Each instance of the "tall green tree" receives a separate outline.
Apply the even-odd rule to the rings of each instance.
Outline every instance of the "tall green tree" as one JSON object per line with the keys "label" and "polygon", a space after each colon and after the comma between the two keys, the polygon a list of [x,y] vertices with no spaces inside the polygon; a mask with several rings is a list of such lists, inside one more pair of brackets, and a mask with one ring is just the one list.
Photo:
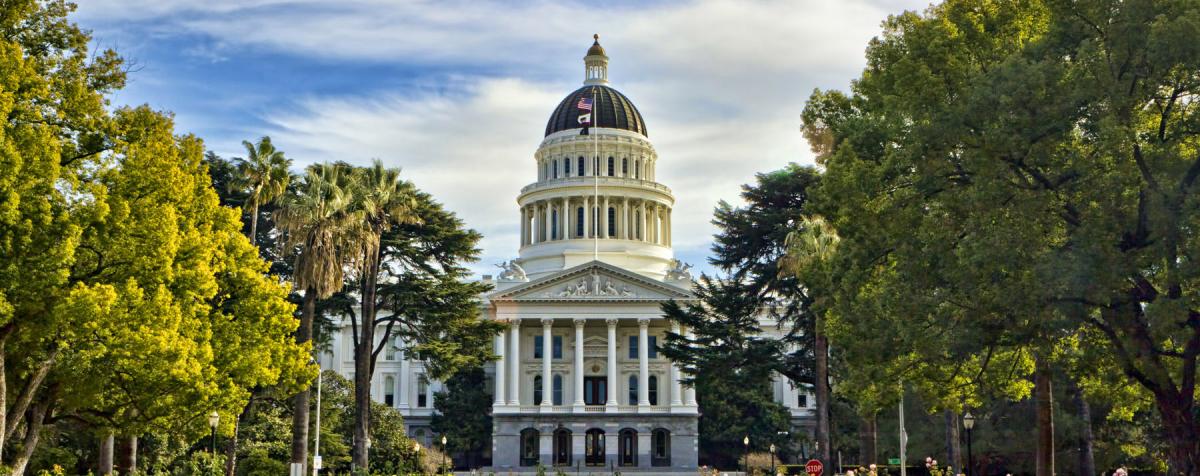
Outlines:
{"label": "tall green tree", "polygon": [[241,142],[247,153],[246,159],[235,159],[237,174],[231,185],[245,192],[245,204],[249,209],[249,225],[248,236],[253,244],[258,244],[257,227],[262,204],[270,203],[282,197],[286,191],[292,176],[289,169],[292,161],[284,156],[284,152],[276,149],[269,136],[264,136],[256,143],[245,141]]}
{"label": "tall green tree", "polygon": [[[344,269],[357,246],[356,240],[360,238],[362,217],[354,209],[351,177],[340,168],[331,164],[318,164],[308,168],[296,195],[288,197],[283,207],[277,211],[275,220],[284,237],[281,246],[285,249],[294,250],[294,280],[296,287],[303,290],[300,325],[296,333],[296,342],[303,344],[311,341],[318,299],[327,298],[344,288]],[[310,397],[309,385],[295,395],[293,410],[292,463],[307,468]]]}
{"label": "tall green tree", "polygon": [[434,402],[435,412],[431,422],[432,432],[447,436],[446,451],[452,454],[461,454],[466,458],[463,462],[469,469],[478,467],[484,450],[491,444],[492,426],[492,418],[489,412],[479,410],[491,405],[492,395],[486,391],[485,375],[482,367],[473,367],[458,372],[448,379],[444,391],[437,393]]}
{"label": "tall green tree", "polygon": [[[846,257],[839,299],[842,339],[873,344],[889,340],[903,360],[936,364],[943,385],[975,387],[1006,353],[1012,362],[1037,355],[1040,380],[1064,343],[1101,346],[1095,354],[1108,354],[1122,374],[1152,402],[1163,427],[1164,454],[1173,475],[1200,472],[1200,431],[1196,422],[1195,383],[1200,346],[1200,272],[1194,228],[1200,218],[1197,109],[1190,107],[1200,92],[1200,52],[1189,39],[1200,32],[1200,7],[1193,2],[1021,1],[952,0],[930,8],[925,15],[906,13],[888,19],[884,34],[867,48],[867,69],[848,94],[817,92],[804,113],[806,131],[827,171],[818,199],[821,211],[839,231]],[[1039,457],[1038,474],[1051,474],[1050,460]],[[1098,361],[1091,372],[1110,369]]]}
{"label": "tall green tree", "polygon": [[779,358],[784,352],[784,340],[763,335],[759,322],[762,313],[760,297],[748,289],[750,285],[736,280],[714,280],[703,274],[694,289],[698,301],[684,304],[677,301],[665,302],[662,307],[666,318],[688,328],[694,337],[669,332],[661,349],[663,355],[677,364],[684,375],[683,382],[696,388],[700,405],[705,409],[700,421],[700,448],[717,464],[735,464],[745,451],[741,440],[749,436],[752,450],[763,451],[773,444],[780,448],[787,448],[788,439],[782,436],[790,431],[790,416],[785,408],[773,400],[772,380],[783,365]]}

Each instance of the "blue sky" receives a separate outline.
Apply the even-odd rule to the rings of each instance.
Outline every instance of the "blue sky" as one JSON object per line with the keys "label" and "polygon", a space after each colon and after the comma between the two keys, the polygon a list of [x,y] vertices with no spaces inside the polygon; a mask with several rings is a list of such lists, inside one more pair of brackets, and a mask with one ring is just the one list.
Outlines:
{"label": "blue sky", "polygon": [[364,164],[377,157],[440,200],[485,236],[478,273],[494,273],[493,264],[516,256],[518,235],[515,198],[520,188],[536,178],[533,156],[548,117],[561,98],[579,86],[583,78],[582,57],[597,32],[610,57],[610,80],[641,109],[659,156],[658,180],[675,190],[674,237],[676,255],[703,270],[712,234],[711,211],[720,199],[736,202],[740,184],[753,181],[753,173],[778,169],[789,162],[812,163],[812,157],[799,132],[799,114],[812,89],[845,89],[864,65],[863,49],[887,15],[926,7],[928,0],[658,1],[542,1],[522,2],[358,0],[81,0],[75,21],[93,32],[95,46],[115,49],[133,63],[129,86],[114,97],[114,104],[147,104],[176,113],[177,130],[198,134],[212,150],[226,157],[242,155],[240,141],[270,135],[298,166],[332,159]]}

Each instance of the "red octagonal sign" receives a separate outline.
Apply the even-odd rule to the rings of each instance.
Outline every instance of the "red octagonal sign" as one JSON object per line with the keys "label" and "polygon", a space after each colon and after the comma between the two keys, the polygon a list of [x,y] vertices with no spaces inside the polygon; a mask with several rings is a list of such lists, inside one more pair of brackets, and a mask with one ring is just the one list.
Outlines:
{"label": "red octagonal sign", "polygon": [[823,465],[820,461],[815,459],[811,459],[806,463],[805,468],[806,473],[810,476],[820,476],[823,471]]}

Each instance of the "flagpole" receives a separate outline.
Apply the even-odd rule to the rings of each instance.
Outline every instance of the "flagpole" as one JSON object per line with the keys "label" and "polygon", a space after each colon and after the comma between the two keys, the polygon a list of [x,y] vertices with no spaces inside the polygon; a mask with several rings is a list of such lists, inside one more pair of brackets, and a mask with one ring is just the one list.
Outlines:
{"label": "flagpole", "polygon": [[593,234],[594,250],[593,260],[598,261],[598,241],[601,228],[601,216],[607,217],[607,210],[600,210],[600,204],[598,198],[598,187],[600,160],[598,149],[598,131],[599,105],[597,101],[596,89],[594,85],[592,90],[593,116],[593,129],[594,157],[593,162],[594,192],[593,201],[596,205],[599,211],[593,221],[597,231]]}

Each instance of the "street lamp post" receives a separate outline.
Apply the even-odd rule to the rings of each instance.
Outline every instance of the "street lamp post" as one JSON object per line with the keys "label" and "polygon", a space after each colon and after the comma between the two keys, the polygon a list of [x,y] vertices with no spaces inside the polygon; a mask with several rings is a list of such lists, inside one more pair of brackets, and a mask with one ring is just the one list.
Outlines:
{"label": "street lamp post", "polygon": [[441,464],[439,468],[440,472],[445,470],[445,461],[447,449],[446,447],[447,443],[447,437],[443,434],[441,438],[442,450],[442,458]]}
{"label": "street lamp post", "polygon": [[972,432],[975,422],[975,417],[968,411],[963,417],[963,425],[967,432],[968,460],[968,466],[966,474],[973,474]]}
{"label": "street lamp post", "polygon": [[420,454],[421,448],[420,443],[414,440],[414,444],[413,444],[415,464],[415,470],[419,470],[422,474],[424,473],[423,469],[421,462]]}
{"label": "street lamp post", "polygon": [[216,460],[215,456],[216,434],[216,430],[219,424],[219,415],[215,410],[208,416],[208,422],[211,429],[211,445],[210,450],[212,473],[215,476],[216,474]]}
{"label": "street lamp post", "polygon": [[748,476],[748,459],[749,443],[750,441],[748,435],[743,438],[744,451],[743,458],[743,474]]}
{"label": "street lamp post", "polygon": [[771,462],[772,476],[775,476],[777,473],[776,469],[775,458],[776,446],[772,443],[769,448],[771,455]]}

